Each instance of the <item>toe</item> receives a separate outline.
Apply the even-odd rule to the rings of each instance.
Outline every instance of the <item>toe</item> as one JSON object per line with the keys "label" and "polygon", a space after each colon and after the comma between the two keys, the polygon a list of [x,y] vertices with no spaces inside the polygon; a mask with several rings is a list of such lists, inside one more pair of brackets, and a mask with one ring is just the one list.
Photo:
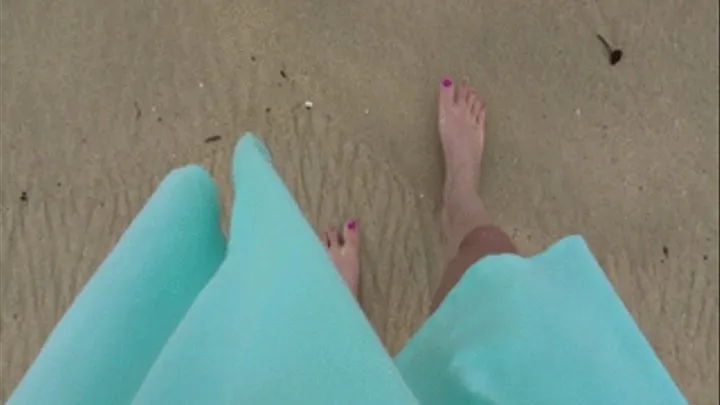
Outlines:
{"label": "toe", "polygon": [[353,251],[357,251],[359,243],[357,228],[357,221],[351,218],[344,224],[343,229],[343,235],[344,243],[343,250]]}
{"label": "toe", "polygon": [[474,114],[476,118],[476,123],[482,125],[485,123],[486,111],[486,106],[484,101],[480,101],[479,103],[477,112]]}
{"label": "toe", "polygon": [[481,100],[476,96],[471,105],[471,113],[473,117],[477,117],[482,107],[482,100]]}
{"label": "toe", "polygon": [[320,239],[323,244],[326,248],[330,248],[331,245],[330,240],[328,236],[328,232],[326,231],[325,231],[320,234]]}
{"label": "toe", "polygon": [[340,243],[339,242],[337,229],[335,228],[330,228],[326,233],[329,247],[333,248],[335,247],[339,247]]}
{"label": "toe", "polygon": [[445,109],[449,108],[453,105],[454,101],[455,93],[455,88],[454,83],[451,77],[447,77],[442,80],[440,94],[439,106],[441,111]]}
{"label": "toe", "polygon": [[472,107],[476,102],[478,97],[477,96],[476,92],[473,90],[469,90],[467,94],[466,100],[468,108],[472,108]]}
{"label": "toe", "polygon": [[467,80],[463,80],[463,82],[457,91],[455,97],[455,101],[459,103],[463,103],[466,101],[470,88],[468,83]]}

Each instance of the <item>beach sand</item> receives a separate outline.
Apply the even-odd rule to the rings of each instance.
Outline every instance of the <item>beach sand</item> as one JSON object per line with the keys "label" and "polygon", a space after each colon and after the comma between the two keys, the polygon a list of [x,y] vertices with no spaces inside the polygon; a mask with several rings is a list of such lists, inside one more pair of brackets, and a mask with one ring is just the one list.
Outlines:
{"label": "beach sand", "polygon": [[[1,396],[6,399],[38,352],[47,335],[157,185],[171,169],[191,162],[204,165],[220,184],[227,218],[230,202],[229,165],[234,144],[243,131],[254,131],[266,142],[278,170],[313,225],[319,230],[356,215],[363,238],[362,294],[367,314],[390,352],[395,354],[426,318],[428,302],[443,269],[437,217],[443,173],[436,127],[436,91],[444,74],[469,78],[488,102],[488,140],[481,191],[492,214],[526,254],[534,254],[565,234],[583,234],[625,303],[692,404],[718,403],[718,3],[707,0],[693,4],[679,1],[530,2],[367,0],[363,2],[248,0],[207,0],[202,2],[77,0],[73,1],[2,0],[2,151],[1,312]],[[601,34],[625,52],[621,62],[611,67],[596,34]]]}

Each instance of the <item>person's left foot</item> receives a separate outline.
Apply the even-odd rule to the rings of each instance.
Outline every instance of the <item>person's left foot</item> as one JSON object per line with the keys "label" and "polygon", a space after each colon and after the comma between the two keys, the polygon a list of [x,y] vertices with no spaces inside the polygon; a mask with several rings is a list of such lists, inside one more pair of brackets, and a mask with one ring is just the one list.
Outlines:
{"label": "person's left foot", "polygon": [[321,234],[321,239],[337,270],[344,280],[348,287],[356,298],[358,297],[359,271],[359,239],[356,220],[350,219],[343,225],[342,229],[331,228]]}

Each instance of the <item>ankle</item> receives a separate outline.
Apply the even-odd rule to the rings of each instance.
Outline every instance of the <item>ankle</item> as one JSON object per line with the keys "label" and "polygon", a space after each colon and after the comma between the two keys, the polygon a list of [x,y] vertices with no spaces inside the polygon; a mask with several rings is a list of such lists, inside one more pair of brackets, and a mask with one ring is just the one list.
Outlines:
{"label": "ankle", "polygon": [[442,215],[443,222],[448,226],[452,228],[456,228],[469,227],[473,228],[484,225],[490,225],[492,221],[481,198],[476,194],[463,195],[465,196],[453,195],[446,195]]}
{"label": "ankle", "polygon": [[463,195],[457,193],[453,195],[446,194],[443,209],[441,215],[441,220],[449,257],[453,256],[463,239],[472,231],[478,227],[482,226],[491,225],[492,221],[487,211],[481,198],[475,193],[470,193]]}

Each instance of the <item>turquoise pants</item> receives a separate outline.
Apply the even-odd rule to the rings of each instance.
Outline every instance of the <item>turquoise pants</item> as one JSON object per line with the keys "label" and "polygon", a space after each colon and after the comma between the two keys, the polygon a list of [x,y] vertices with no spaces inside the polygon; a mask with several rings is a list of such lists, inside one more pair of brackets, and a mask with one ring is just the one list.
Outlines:
{"label": "turquoise pants", "polygon": [[168,175],[63,317],[7,404],[11,405],[308,404],[412,404],[473,405],[477,404],[592,405],[683,404],[687,403],[648,344],[580,237],[567,237],[534,258],[505,255],[487,257],[475,263],[432,316],[394,360],[388,354],[334,268],[317,237],[272,166],[264,146],[251,134],[240,139],[233,160],[234,201],[228,241],[221,231],[216,187],[206,171],[196,166],[181,168]]}

